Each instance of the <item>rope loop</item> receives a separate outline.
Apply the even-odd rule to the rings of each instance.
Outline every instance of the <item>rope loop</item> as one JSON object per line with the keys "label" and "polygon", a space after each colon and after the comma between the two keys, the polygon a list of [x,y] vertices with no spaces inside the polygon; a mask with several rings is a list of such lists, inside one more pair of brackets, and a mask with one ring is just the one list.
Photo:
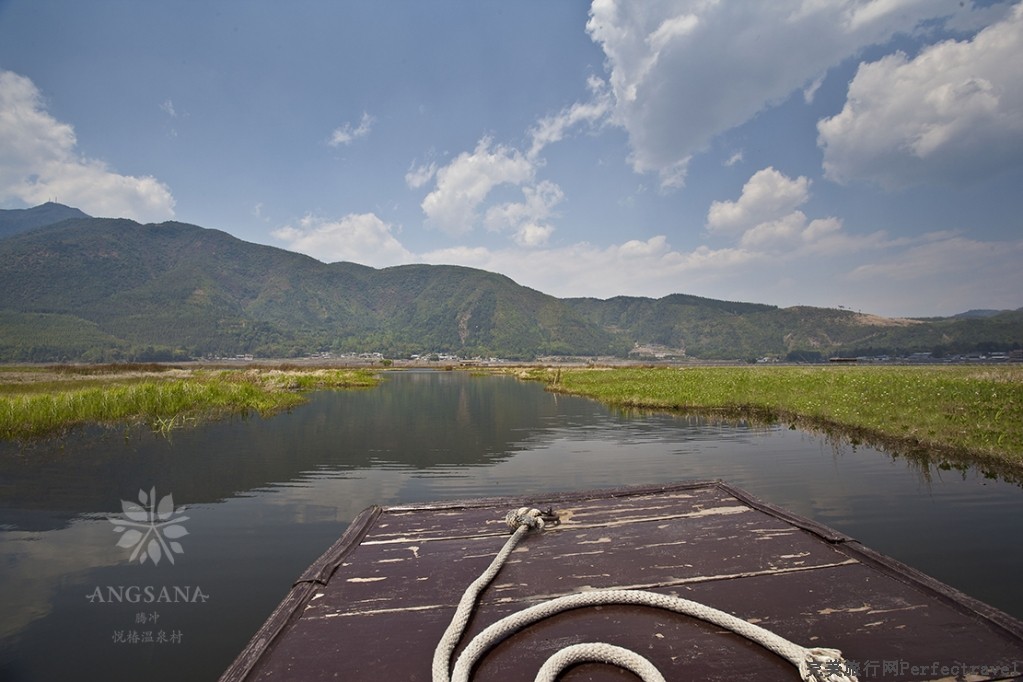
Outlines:
{"label": "rope loop", "polygon": [[526,507],[521,507],[514,511],[509,511],[505,517],[505,524],[513,531],[517,529],[521,526],[525,526],[532,529],[543,530],[545,526],[543,514],[539,509]]}
{"label": "rope loop", "polygon": [[588,662],[604,663],[632,672],[644,682],[666,682],[665,678],[649,660],[637,653],[625,648],[605,643],[582,643],[565,647],[548,658],[534,678],[534,682],[555,682],[562,671],[573,665]]}
{"label": "rope loop", "polygon": [[[520,540],[531,530],[542,530],[545,525],[544,512],[534,508],[522,507],[505,515],[505,521],[513,533],[482,574],[466,588],[451,620],[435,650],[432,665],[432,682],[469,682],[471,672],[477,661],[491,648],[518,630],[562,612],[578,608],[606,605],[638,605],[658,608],[693,617],[723,628],[756,643],[793,664],[804,682],[856,682],[857,678],[836,649],[820,648],[805,648],[755,624],[698,602],[642,590],[595,590],[558,597],[511,614],[491,624],[469,641],[452,665],[452,655],[463,635],[480,595],[496,576]],[[607,663],[633,672],[645,682],[663,682],[663,675],[643,656],[614,645],[598,642],[573,645],[550,657],[536,677],[537,682],[553,682],[561,671],[574,664],[586,661]],[[547,516],[557,523],[557,516],[548,511]]]}

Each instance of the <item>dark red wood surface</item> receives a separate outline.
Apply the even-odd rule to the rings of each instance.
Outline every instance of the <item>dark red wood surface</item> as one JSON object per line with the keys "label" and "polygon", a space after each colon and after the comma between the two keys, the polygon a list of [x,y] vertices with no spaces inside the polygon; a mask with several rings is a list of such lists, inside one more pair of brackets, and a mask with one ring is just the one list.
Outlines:
{"label": "dark red wood surface", "polygon": [[[996,673],[974,679],[1004,679],[1023,674],[1023,624],[868,549],[841,534],[758,501],[741,491],[715,481],[654,488],[522,499],[483,500],[408,508],[372,508],[359,517],[342,539],[310,568],[221,680],[429,680],[432,654],[464,590],[487,566],[508,538],[503,515],[523,503],[555,509],[561,524],[526,537],[482,597],[462,644],[498,618],[548,599],[591,589],[643,589],[692,599],[753,622],[801,645],[840,648],[864,680],[956,679],[954,673]],[[797,680],[795,668],[760,646],[702,621],[646,607],[605,606],[574,610],[533,625],[492,649],[477,668],[474,680],[532,680],[543,661],[562,646],[599,640],[629,648],[649,658],[668,679],[735,680]],[[605,665],[587,664],[566,671],[565,680],[627,680],[634,676]]]}

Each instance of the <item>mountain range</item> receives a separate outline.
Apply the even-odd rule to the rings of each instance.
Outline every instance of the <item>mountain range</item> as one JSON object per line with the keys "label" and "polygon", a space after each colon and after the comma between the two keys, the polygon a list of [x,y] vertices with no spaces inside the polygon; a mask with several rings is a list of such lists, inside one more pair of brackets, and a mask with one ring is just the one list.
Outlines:
{"label": "mountain range", "polygon": [[349,262],[326,263],[289,251],[243,241],[221,231],[182,223],[141,224],[125,219],[92,218],[75,208],[49,203],[31,209],[0,210],[0,361],[76,361],[151,360],[240,355],[287,358],[316,353],[380,352],[389,357],[436,353],[528,359],[549,355],[694,357],[704,359],[750,359],[765,356],[793,359],[820,359],[836,355],[921,352],[953,353],[1017,349],[1023,342],[1023,311],[974,311],[950,318],[894,319],[861,314],[850,310],[728,302],[675,293],[659,299],[632,297],[560,299],[520,285],[500,274],[457,266],[416,264],[377,269]]}

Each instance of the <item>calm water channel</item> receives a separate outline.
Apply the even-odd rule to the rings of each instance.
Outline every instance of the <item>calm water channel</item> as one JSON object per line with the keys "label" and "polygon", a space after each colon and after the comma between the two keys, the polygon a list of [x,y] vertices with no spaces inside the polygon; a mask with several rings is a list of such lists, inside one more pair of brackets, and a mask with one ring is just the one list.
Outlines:
{"label": "calm water channel", "polygon": [[[0,447],[0,680],[215,680],[288,590],[293,580],[342,533],[355,514],[369,505],[568,490],[720,478],[790,510],[842,530],[869,545],[1021,618],[1023,594],[1017,579],[1023,569],[1023,493],[1018,485],[987,478],[977,472],[928,470],[872,449],[835,445],[818,436],[786,428],[715,424],[682,415],[618,413],[591,401],[547,394],[541,385],[499,377],[473,377],[457,372],[394,372],[379,388],[315,395],[309,404],[271,419],[237,419],[173,433],[169,440],[149,433],[90,430],[59,443]],[[173,501],[158,520],[187,529],[171,564],[165,550],[158,564],[129,560],[134,547],[109,519],[127,521],[121,500],[138,503],[139,489]]]}

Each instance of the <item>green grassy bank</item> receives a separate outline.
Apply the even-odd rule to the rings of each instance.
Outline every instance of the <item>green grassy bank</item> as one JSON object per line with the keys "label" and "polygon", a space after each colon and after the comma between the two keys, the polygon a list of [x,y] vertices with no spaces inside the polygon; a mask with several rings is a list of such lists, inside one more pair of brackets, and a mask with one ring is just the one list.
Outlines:
{"label": "green grassy bank", "polygon": [[366,387],[374,385],[379,379],[367,370],[326,369],[285,369],[255,368],[216,370],[170,368],[145,365],[105,366],[27,368],[7,367],[0,370],[0,438],[11,439],[41,436],[63,432],[72,427],[89,423],[112,424],[145,424],[159,432],[232,414],[271,414],[304,402],[303,392],[316,389]]}
{"label": "green grassy bank", "polygon": [[591,397],[616,406],[711,412],[734,417],[748,417],[769,421],[787,421],[797,426],[840,434],[894,450],[1000,464],[1023,470],[1023,367],[1016,365],[986,366],[898,367],[874,366],[852,367],[711,367],[701,368],[537,369],[524,372],[521,376],[547,382],[550,390]]}

